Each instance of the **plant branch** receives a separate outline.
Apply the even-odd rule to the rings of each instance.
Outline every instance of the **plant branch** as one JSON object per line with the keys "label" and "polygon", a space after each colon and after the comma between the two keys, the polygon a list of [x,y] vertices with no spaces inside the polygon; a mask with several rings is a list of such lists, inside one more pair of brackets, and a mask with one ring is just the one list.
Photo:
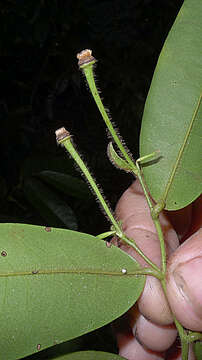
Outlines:
{"label": "plant branch", "polygon": [[85,164],[76,150],[72,142],[72,138],[69,132],[63,127],[57,130],[56,131],[56,139],[58,143],[63,145],[72,157],[79,167],[83,173],[90,185],[93,191],[98,199],[106,214],[112,225],[113,226],[117,236],[123,240],[126,243],[135,249],[140,256],[158,273],[158,276],[162,278],[161,272],[159,268],[146,256],[136,244],[134,240],[127,238],[123,233],[121,227],[114,217],[104,198],[96,184],[95,181],[87,168]]}
{"label": "plant branch", "polygon": [[115,130],[105,109],[101,99],[95,83],[93,71],[93,65],[95,64],[96,60],[92,55],[92,51],[90,50],[84,50],[80,53],[76,55],[79,60],[79,64],[78,62],[80,68],[83,72],[85,76],[90,89],[92,95],[102,116],[109,131],[116,144],[126,160],[130,166],[131,170],[133,171],[136,176],[137,174],[137,170],[135,165],[133,161],[129,155],[127,151],[123,145]]}

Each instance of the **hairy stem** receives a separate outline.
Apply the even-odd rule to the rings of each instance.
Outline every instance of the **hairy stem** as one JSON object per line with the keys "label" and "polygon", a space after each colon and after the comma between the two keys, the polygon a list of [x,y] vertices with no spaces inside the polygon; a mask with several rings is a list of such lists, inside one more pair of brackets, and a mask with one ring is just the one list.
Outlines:
{"label": "hairy stem", "polygon": [[111,211],[102,195],[93,178],[80,156],[76,150],[72,142],[70,133],[64,128],[61,128],[56,131],[56,138],[58,142],[63,145],[72,157],[79,167],[83,173],[90,185],[95,194],[104,210],[108,218],[113,226],[117,236],[129,245],[134,248],[141,257],[159,274],[158,276],[162,278],[161,272],[157,266],[147,257],[135,243],[135,241],[127,238],[123,233],[121,227],[114,217]]}
{"label": "hairy stem", "polygon": [[156,272],[158,272],[160,280],[161,278],[162,280],[162,274],[160,270],[157,265],[154,264],[141,250],[135,242],[134,240],[127,237],[126,237],[124,233],[121,238],[122,240],[135,250]]}
{"label": "hairy stem", "polygon": [[107,127],[114,141],[123,155],[125,159],[126,159],[135,175],[137,174],[137,170],[135,165],[133,161],[129,155],[127,151],[123,145],[115,130],[105,109],[101,99],[95,83],[93,69],[93,65],[94,65],[96,61],[92,54],[91,50],[85,50],[80,53],[76,56],[79,60],[79,66],[80,68],[83,72],[85,76],[92,95]]}
{"label": "hairy stem", "polygon": [[161,269],[164,276],[165,276],[166,270],[166,252],[164,238],[161,226],[159,219],[159,217],[155,218],[157,219],[153,219],[154,224],[156,229],[160,244],[161,256]]}
{"label": "hairy stem", "polygon": [[108,206],[101,193],[91,174],[85,164],[76,150],[72,142],[70,133],[64,128],[63,128],[56,130],[56,135],[57,141],[63,145],[77,164],[81,170],[91,187],[96,196],[105,212],[110,221],[114,227],[116,231],[116,232],[120,237],[122,234],[122,232],[109,207]]}

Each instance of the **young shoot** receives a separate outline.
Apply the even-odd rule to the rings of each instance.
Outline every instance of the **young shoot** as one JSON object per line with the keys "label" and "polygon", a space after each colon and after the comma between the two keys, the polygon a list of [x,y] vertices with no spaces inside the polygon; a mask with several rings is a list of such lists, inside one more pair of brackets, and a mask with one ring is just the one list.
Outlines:
{"label": "young shoot", "polygon": [[[126,243],[136,250],[139,255],[151,266],[150,270],[155,277],[161,278],[161,273],[159,269],[141,250],[136,244],[134,240],[126,237],[122,230],[121,226],[119,222],[117,222],[105,200],[96,183],[88,169],[75,148],[72,141],[72,137],[70,133],[63,127],[55,131],[57,142],[65,147],[84,175],[89,183],[92,189],[100,203],[103,209],[112,225],[113,229],[112,231],[107,233],[107,236],[114,234],[120,238]],[[105,233],[104,236],[105,238]]]}

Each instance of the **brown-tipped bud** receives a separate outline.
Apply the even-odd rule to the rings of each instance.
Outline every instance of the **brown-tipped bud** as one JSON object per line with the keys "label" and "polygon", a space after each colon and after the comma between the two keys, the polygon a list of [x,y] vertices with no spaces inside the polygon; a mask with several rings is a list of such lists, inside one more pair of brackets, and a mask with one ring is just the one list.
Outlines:
{"label": "brown-tipped bud", "polygon": [[96,60],[92,55],[92,50],[88,49],[86,49],[77,54],[77,59],[79,60],[78,63],[79,67],[83,67],[81,66],[86,65],[92,62],[96,62]]}
{"label": "brown-tipped bud", "polygon": [[71,137],[70,133],[63,127],[60,128],[55,131],[56,139],[56,141],[59,143],[60,142],[66,138]]}

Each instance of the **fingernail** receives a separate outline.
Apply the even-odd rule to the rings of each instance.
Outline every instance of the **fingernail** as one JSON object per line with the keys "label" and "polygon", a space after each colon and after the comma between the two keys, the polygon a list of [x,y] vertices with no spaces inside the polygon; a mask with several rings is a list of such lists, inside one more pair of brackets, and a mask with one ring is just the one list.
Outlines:
{"label": "fingernail", "polygon": [[195,257],[187,262],[179,264],[173,272],[173,276],[176,284],[181,294],[187,302],[191,303],[194,307],[194,311],[197,313],[200,312],[201,317],[202,303],[202,257]]}
{"label": "fingernail", "polygon": [[137,327],[135,323],[134,326],[133,325],[132,330],[133,336],[136,336],[136,331]]}

